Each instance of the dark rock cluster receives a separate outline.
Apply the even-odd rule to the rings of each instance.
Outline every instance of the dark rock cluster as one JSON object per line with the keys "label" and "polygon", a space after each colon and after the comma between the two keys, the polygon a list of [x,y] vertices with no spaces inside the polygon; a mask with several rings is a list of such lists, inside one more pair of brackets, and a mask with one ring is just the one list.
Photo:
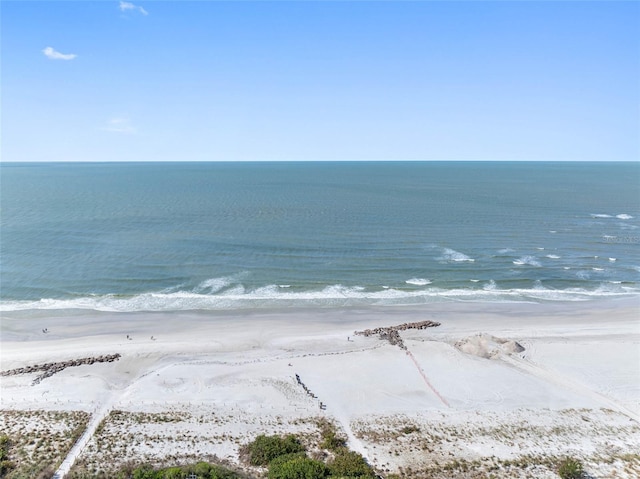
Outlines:
{"label": "dark rock cluster", "polygon": [[43,372],[43,373],[34,379],[33,384],[37,384],[44,379],[53,375],[56,373],[61,371],[66,368],[103,362],[112,362],[117,360],[122,356],[119,354],[114,354],[110,355],[104,355],[70,360],[66,361],[40,364],[4,371],[0,372],[0,376],[7,376]]}
{"label": "dark rock cluster", "polygon": [[419,330],[431,327],[436,327],[440,325],[440,323],[427,320],[423,321],[410,323],[404,323],[399,325],[387,327],[381,327],[373,329],[367,329],[363,331],[356,331],[355,335],[362,335],[366,337],[378,334],[381,339],[389,341],[391,345],[396,345],[403,349],[407,349],[399,333],[401,331],[411,329],[417,329]]}

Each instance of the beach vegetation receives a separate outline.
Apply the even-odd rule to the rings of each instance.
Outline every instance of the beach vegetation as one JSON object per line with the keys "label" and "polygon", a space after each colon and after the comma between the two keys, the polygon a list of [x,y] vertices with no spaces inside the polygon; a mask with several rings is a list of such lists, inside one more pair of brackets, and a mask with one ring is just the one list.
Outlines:
{"label": "beach vegetation", "polygon": [[334,424],[324,419],[318,420],[318,426],[320,430],[322,441],[319,447],[332,451],[337,451],[347,446],[347,440],[343,436],[339,435]]}
{"label": "beach vegetation", "polygon": [[243,448],[241,452],[248,456],[248,461],[251,465],[258,466],[266,466],[276,458],[288,454],[303,452],[306,450],[295,435],[288,435],[284,437],[274,436],[258,435],[256,439]]}
{"label": "beach vegetation", "polygon": [[160,479],[159,472],[155,471],[150,465],[144,465],[135,469],[133,472],[132,479]]}
{"label": "beach vegetation", "polygon": [[579,479],[584,477],[584,469],[582,464],[579,460],[572,458],[566,458],[559,464],[557,472],[559,476],[563,479]]}
{"label": "beach vegetation", "polygon": [[268,479],[323,479],[327,477],[329,471],[327,467],[323,462],[312,459],[303,454],[288,454],[275,459],[269,464]]}
{"label": "beach vegetation", "polygon": [[332,477],[348,478],[371,479],[375,478],[375,473],[364,457],[358,453],[344,448],[336,452],[335,457],[329,465],[330,472]]}
{"label": "beach vegetation", "polygon": [[10,438],[5,434],[0,436],[0,477],[4,477],[10,470],[14,468],[14,465],[9,458]]}
{"label": "beach vegetation", "polygon": [[[175,466],[160,468],[155,468],[149,464],[137,464],[133,461],[122,464],[118,470],[102,471],[91,471],[86,469],[80,470],[76,467],[66,477],[66,479],[187,479],[193,475],[198,479],[246,479],[248,476],[242,474],[222,466],[205,462],[181,466]],[[47,479],[51,477],[50,474]]]}
{"label": "beach vegetation", "polygon": [[420,432],[420,428],[414,425],[406,425],[408,426],[404,426],[400,431],[402,434],[406,435],[411,434],[416,432]]}

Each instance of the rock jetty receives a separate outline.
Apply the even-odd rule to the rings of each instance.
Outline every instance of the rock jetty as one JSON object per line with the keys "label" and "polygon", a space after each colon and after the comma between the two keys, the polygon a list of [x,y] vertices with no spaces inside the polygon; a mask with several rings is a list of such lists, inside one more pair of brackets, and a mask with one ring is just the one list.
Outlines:
{"label": "rock jetty", "polygon": [[389,341],[391,345],[396,345],[405,350],[407,349],[399,333],[401,331],[412,329],[427,329],[427,328],[440,326],[440,323],[427,320],[425,321],[405,323],[399,325],[387,327],[381,327],[373,329],[367,329],[363,331],[356,331],[355,335],[362,335],[366,337],[374,335],[379,335],[380,339]]}
{"label": "rock jetty", "polygon": [[118,354],[113,354],[111,355],[104,355],[70,360],[66,361],[38,364],[0,372],[0,376],[8,376],[41,372],[44,372],[33,380],[33,385],[37,384],[44,379],[53,375],[65,369],[65,368],[104,362],[113,362],[119,359],[122,355]]}

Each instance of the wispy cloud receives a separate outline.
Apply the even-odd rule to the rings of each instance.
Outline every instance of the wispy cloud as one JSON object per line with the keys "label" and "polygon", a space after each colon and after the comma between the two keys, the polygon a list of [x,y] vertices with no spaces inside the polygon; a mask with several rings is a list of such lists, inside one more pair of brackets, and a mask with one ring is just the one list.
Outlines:
{"label": "wispy cloud", "polygon": [[56,60],[73,60],[78,56],[75,54],[64,54],[59,52],[55,50],[51,47],[45,47],[42,51],[49,59]]}
{"label": "wispy cloud", "polygon": [[130,2],[123,1],[121,0],[119,3],[119,9],[123,12],[130,10],[138,11],[139,12],[143,15],[148,15],[148,13],[143,7],[139,6],[136,5]]}
{"label": "wispy cloud", "polygon": [[116,133],[129,134],[135,134],[137,131],[133,125],[130,119],[126,117],[116,117],[108,120],[106,126],[103,127],[102,130]]}

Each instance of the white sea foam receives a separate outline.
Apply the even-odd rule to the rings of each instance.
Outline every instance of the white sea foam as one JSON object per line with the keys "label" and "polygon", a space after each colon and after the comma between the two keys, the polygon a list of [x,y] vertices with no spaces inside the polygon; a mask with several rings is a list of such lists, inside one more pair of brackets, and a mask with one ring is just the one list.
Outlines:
{"label": "white sea foam", "polygon": [[449,248],[444,248],[442,258],[441,256],[440,260],[452,262],[474,262],[475,260],[465,254]]}
{"label": "white sea foam", "polygon": [[212,278],[204,281],[194,288],[194,292],[199,293],[210,293],[210,294],[218,292],[233,283],[229,278],[222,278]]}
{"label": "white sea foam", "polygon": [[576,272],[576,275],[579,279],[586,280],[590,279],[590,272],[582,270]]}
{"label": "white sea foam", "polygon": [[617,259],[618,258],[610,257],[607,259],[611,262],[615,262]]}
{"label": "white sea foam", "polygon": [[491,280],[483,286],[483,290],[488,291],[495,291],[497,288],[496,282],[493,280]]}
{"label": "white sea foam", "polygon": [[540,267],[541,265],[539,261],[533,256],[529,255],[525,255],[516,260],[513,261],[513,264],[518,265],[527,265],[531,266]]}
{"label": "white sea foam", "polygon": [[200,294],[186,291],[170,293],[147,293],[129,297],[106,295],[63,300],[45,299],[37,301],[6,301],[0,303],[0,311],[77,309],[119,312],[156,311],[213,310],[293,306],[335,307],[365,305],[387,305],[418,304],[442,301],[479,301],[502,302],[561,301],[578,301],[613,296],[637,296],[640,292],[639,287],[629,287],[616,283],[607,282],[591,290],[576,288],[557,290],[544,288],[539,281],[530,289],[499,289],[495,281],[491,280],[480,289],[473,288],[448,290],[430,287],[407,291],[390,288],[370,291],[360,286],[352,287],[341,285],[328,286],[320,290],[298,292],[280,289],[276,284],[249,291],[242,286],[216,294]]}
{"label": "white sea foam", "polygon": [[497,251],[500,254],[507,254],[515,251],[511,248],[504,248]]}
{"label": "white sea foam", "polygon": [[421,286],[427,285],[432,283],[432,281],[428,279],[420,278],[412,278],[410,279],[405,281],[406,284]]}
{"label": "white sea foam", "polygon": [[542,247],[536,247],[537,250],[543,250],[546,248]]}
{"label": "white sea foam", "polygon": [[633,216],[632,216],[628,214],[623,214],[625,213],[616,215],[616,218],[624,220],[633,219]]}
{"label": "white sea foam", "polygon": [[481,280],[475,279],[470,279],[470,281],[476,283],[480,281]]}
{"label": "white sea foam", "polygon": [[593,267],[592,270],[595,271],[604,271],[604,269],[603,268]]}
{"label": "white sea foam", "polygon": [[552,254],[550,254],[545,256],[548,258],[551,259],[558,259],[562,258],[558,255]]}
{"label": "white sea foam", "polygon": [[593,218],[612,218],[612,215],[606,214],[591,214],[590,216]]}
{"label": "white sea foam", "polygon": [[192,292],[200,294],[215,294],[232,285],[240,283],[245,278],[248,276],[248,272],[242,272],[237,274],[229,276],[211,278],[203,281],[194,288]]}

